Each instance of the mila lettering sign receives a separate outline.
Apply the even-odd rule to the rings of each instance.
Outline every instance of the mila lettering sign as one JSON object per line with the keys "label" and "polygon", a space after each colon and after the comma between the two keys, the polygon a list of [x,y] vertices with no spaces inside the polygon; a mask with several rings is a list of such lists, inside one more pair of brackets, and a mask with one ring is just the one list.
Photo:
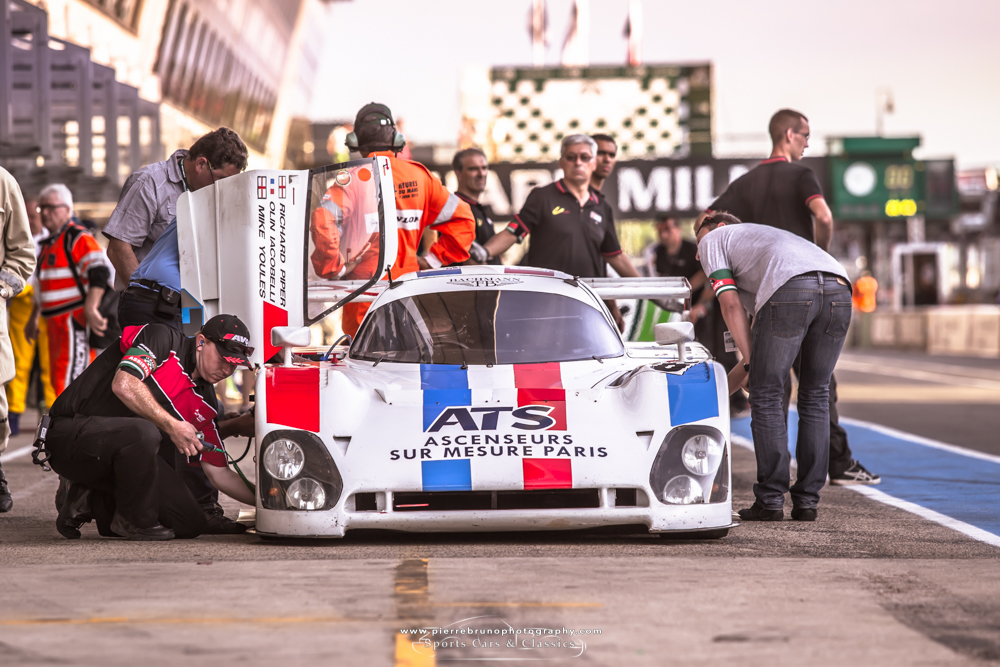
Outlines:
{"label": "mila lettering sign", "polygon": [[[695,217],[718,197],[731,182],[755,166],[760,159],[661,158],[654,160],[633,160],[619,162],[605,183],[602,193],[612,208],[616,220],[649,219],[664,213],[685,217]],[[483,204],[491,208],[494,222],[509,220],[520,210],[532,189],[549,184],[563,176],[558,164],[516,163],[496,163],[491,166],[482,200]],[[448,165],[427,165],[453,192],[457,187],[457,179]],[[826,191],[827,170],[825,158],[806,158],[802,162],[814,171]]]}

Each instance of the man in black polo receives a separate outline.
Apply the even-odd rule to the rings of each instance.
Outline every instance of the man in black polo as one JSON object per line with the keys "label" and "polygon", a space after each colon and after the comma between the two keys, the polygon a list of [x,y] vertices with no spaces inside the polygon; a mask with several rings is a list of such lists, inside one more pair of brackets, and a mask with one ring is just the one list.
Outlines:
{"label": "man in black polo", "polygon": [[[595,166],[596,142],[586,135],[577,134],[565,137],[562,142],[559,164],[565,174],[562,179],[546,186],[535,188],[529,195],[520,212],[509,225],[490,240],[485,247],[490,256],[497,256],[530,234],[531,244],[521,264],[560,271],[579,277],[606,277],[608,264],[622,277],[639,277],[638,272],[620,246],[614,224],[611,207],[589,188]],[[625,323],[613,301],[606,302],[620,329]]]}
{"label": "man in black polo", "polygon": [[45,444],[51,467],[71,483],[57,520],[57,530],[68,539],[80,538],[79,526],[93,518],[101,534],[151,542],[206,533],[209,521],[174,468],[174,450],[199,460],[213,487],[248,505],[254,505],[255,495],[229,467],[221,440],[230,435],[253,436],[254,425],[251,413],[222,421],[213,385],[231,375],[238,365],[249,365],[249,329],[234,315],[219,315],[210,319],[197,336],[189,338],[165,323],[126,327],[118,345],[106,349],[60,396],[50,409],[51,422]]}
{"label": "man in black polo", "polygon": [[489,264],[498,265],[502,264],[500,257],[487,257],[483,246],[496,234],[493,223],[485,206],[479,202],[485,190],[489,171],[487,158],[484,152],[477,148],[466,148],[456,153],[453,159],[452,165],[458,184],[455,194],[469,205],[475,220],[475,240],[470,250],[470,264]]}
{"label": "man in black polo", "polygon": [[[810,135],[809,121],[802,113],[789,109],[781,109],[772,116],[768,127],[773,147],[769,158],[730,184],[726,190],[696,222],[697,230],[708,212],[727,212],[741,219],[782,229],[813,242],[825,251],[829,250],[834,224],[831,210],[825,201],[820,184],[812,170],[800,163]],[[840,426],[836,406],[836,380],[831,378],[829,395],[830,439],[829,475],[832,485],[880,484],[880,477],[868,471],[852,457],[845,430]],[[784,408],[787,413],[791,390],[790,379],[785,386]],[[798,376],[799,361],[792,366]]]}
{"label": "man in black polo", "polygon": [[599,194],[599,198],[605,182],[612,172],[616,163],[618,146],[615,141],[611,136],[604,134],[595,134],[590,136],[597,145],[595,165],[594,171],[591,177],[590,184],[591,188]]}

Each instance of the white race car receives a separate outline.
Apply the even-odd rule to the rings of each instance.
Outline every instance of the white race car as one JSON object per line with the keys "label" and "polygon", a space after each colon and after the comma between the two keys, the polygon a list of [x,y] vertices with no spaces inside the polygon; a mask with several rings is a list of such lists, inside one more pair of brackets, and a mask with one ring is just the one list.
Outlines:
{"label": "white race car", "polygon": [[[451,267],[377,281],[395,256],[395,215],[389,169],[383,158],[307,172],[254,172],[219,181],[211,193],[186,195],[178,211],[186,317],[194,324],[219,311],[245,316],[253,337],[264,342],[253,359],[264,366],[257,378],[257,532],[264,536],[337,537],[358,528],[428,531],[564,530],[638,524],[656,533],[722,538],[732,524],[728,395],[725,372],[692,337],[691,324],[657,324],[658,343],[624,343],[601,298],[686,298],[690,288],[683,279],[578,279],[558,272],[521,267]],[[353,344],[302,356],[313,324],[351,299],[372,302]],[[336,224],[341,244],[354,243],[323,277],[315,273],[332,244],[316,234],[320,214]],[[348,268],[366,265],[367,276],[343,274]]]}

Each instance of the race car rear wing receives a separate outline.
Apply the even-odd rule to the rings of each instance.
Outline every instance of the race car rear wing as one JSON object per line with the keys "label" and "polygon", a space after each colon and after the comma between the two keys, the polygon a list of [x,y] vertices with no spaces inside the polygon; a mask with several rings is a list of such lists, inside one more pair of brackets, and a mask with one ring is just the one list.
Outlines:
{"label": "race car rear wing", "polygon": [[[689,282],[684,277],[656,277],[654,278],[580,278],[576,280],[588,287],[601,299],[663,299],[688,300],[692,294]],[[336,302],[369,285],[363,281],[310,281],[308,291],[310,301],[323,302]],[[354,298],[354,302],[372,302],[388,287],[388,283],[384,281],[370,286]]]}
{"label": "race car rear wing", "polygon": [[691,286],[687,279],[682,277],[657,277],[649,278],[641,277],[639,278],[580,278],[579,281],[587,285],[602,299],[670,299],[685,300],[691,298]]}

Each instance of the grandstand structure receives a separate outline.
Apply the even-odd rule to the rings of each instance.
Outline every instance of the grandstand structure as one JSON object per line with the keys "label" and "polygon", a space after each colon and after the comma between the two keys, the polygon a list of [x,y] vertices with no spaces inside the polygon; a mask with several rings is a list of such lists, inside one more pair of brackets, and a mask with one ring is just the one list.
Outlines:
{"label": "grandstand structure", "polygon": [[482,71],[479,79],[465,75],[462,88],[463,144],[484,147],[491,160],[507,162],[548,162],[558,158],[559,145],[564,135],[576,133],[603,133],[614,137],[619,145],[619,159],[711,156],[712,134],[712,64],[706,63],[568,68],[520,68],[500,67]]}

